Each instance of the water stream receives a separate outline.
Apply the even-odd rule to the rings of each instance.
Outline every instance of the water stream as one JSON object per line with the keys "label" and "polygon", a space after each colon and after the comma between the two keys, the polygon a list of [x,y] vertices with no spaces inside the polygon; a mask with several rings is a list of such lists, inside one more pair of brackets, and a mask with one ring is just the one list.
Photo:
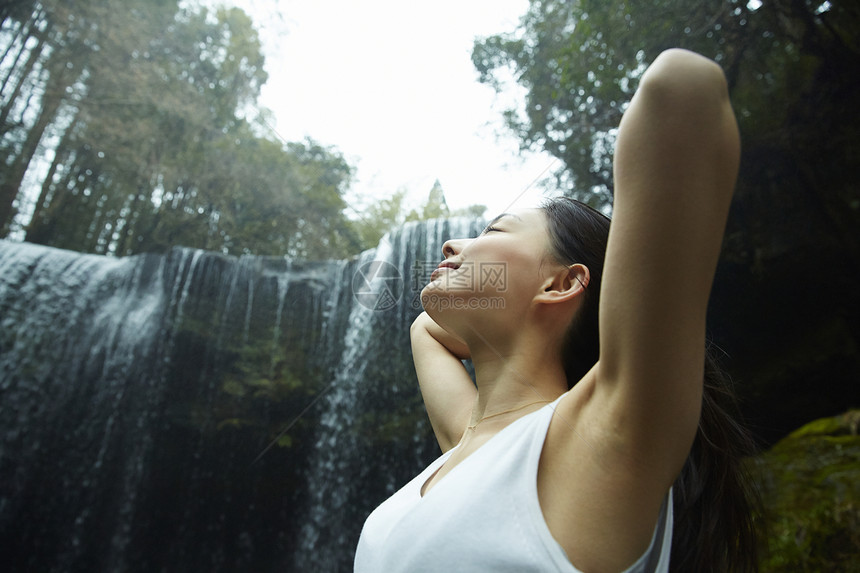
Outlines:
{"label": "water stream", "polygon": [[0,242],[0,552],[10,571],[348,571],[362,521],[375,506],[438,454],[420,399],[409,352],[408,326],[420,310],[417,294],[441,255],[441,242],[450,236],[474,236],[479,224],[465,219],[410,224],[385,237],[377,248],[349,261],[293,261],[275,257],[233,257],[179,247],[164,255],[145,255],[116,259],[5,241]]}

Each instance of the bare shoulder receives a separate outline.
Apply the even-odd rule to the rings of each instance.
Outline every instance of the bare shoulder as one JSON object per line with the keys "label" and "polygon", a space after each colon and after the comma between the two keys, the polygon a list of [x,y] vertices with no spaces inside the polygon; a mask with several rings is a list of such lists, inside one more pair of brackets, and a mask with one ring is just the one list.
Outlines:
{"label": "bare shoulder", "polygon": [[551,533],[577,568],[585,571],[624,570],[637,560],[648,547],[668,487],[646,456],[634,450],[632,445],[617,429],[617,420],[607,413],[601,414],[599,400],[595,402],[596,378],[593,371],[560,401],[549,427],[538,470],[538,496],[545,521]]}

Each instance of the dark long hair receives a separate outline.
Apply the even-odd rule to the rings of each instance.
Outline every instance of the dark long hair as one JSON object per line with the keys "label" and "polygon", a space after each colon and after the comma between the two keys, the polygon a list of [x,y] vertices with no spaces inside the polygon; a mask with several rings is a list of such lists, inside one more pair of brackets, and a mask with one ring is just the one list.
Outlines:
{"label": "dark long hair", "polygon": [[[738,421],[738,409],[730,379],[718,365],[713,344],[707,343],[704,369],[704,386],[700,421],[691,451],[673,487],[674,521],[670,567],[672,571],[712,571],[757,572],[757,545],[753,515],[758,496],[746,469],[743,458],[755,453],[755,444],[750,434]],[[545,203],[542,208],[547,219],[553,255],[561,264],[581,263],[590,269],[590,280],[583,303],[566,335],[564,358],[565,373],[571,386],[581,379],[599,358],[598,312],[601,281],[610,223],[609,218],[584,204],[569,198],[558,198]]]}

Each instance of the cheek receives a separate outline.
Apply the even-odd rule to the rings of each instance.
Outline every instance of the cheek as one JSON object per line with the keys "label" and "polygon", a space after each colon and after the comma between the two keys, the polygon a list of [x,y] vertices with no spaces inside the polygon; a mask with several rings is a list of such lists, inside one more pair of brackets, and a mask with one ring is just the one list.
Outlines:
{"label": "cheek", "polygon": [[510,297],[520,299],[531,298],[540,286],[540,281],[536,270],[529,267],[517,266],[513,266],[508,269],[506,285],[506,291]]}
{"label": "cheek", "polygon": [[535,295],[536,289],[540,287],[539,270],[534,263],[534,259],[523,254],[511,253],[506,261],[494,267],[484,267],[479,274],[480,283],[484,286],[483,293],[490,295],[496,295],[504,297],[513,303],[520,301],[527,302]]}

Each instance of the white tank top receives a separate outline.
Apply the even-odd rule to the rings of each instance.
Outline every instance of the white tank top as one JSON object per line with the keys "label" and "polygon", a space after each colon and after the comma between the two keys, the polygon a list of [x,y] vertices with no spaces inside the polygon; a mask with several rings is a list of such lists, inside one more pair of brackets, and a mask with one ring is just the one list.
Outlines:
{"label": "white tank top", "polygon": [[[365,522],[357,547],[354,565],[355,573],[425,573],[458,572],[517,573],[542,572],[581,573],[570,562],[562,548],[551,535],[539,504],[536,481],[539,460],[556,401],[511,423],[448,472],[422,498],[421,490],[426,481],[444,464],[454,450],[446,452],[400,490],[374,510]],[[673,521],[671,489],[663,503],[649,548],[625,573],[668,573]]]}

